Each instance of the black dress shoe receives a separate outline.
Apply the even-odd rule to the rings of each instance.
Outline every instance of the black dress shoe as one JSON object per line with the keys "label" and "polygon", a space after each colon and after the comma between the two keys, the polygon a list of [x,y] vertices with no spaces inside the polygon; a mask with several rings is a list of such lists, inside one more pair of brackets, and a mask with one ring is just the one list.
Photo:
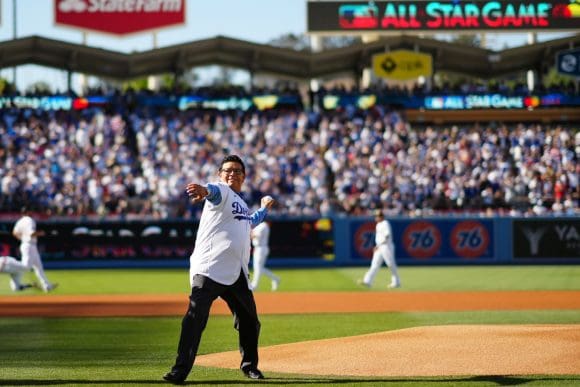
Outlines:
{"label": "black dress shoe", "polygon": [[264,375],[261,372],[261,371],[256,368],[246,368],[242,370],[245,376],[251,379],[264,379]]}
{"label": "black dress shoe", "polygon": [[16,291],[22,291],[26,289],[32,288],[34,286],[31,284],[22,284],[17,287]]}
{"label": "black dress shoe", "polygon": [[163,379],[173,384],[183,384],[186,378],[186,377],[176,372],[172,371],[169,372],[163,376]]}

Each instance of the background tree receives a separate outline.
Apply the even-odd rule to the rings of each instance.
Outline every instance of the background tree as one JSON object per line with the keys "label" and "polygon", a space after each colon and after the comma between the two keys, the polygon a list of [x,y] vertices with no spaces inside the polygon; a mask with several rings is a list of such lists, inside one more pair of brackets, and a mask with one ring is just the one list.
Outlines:
{"label": "background tree", "polygon": [[12,83],[4,78],[0,78],[0,95],[8,95],[16,93],[16,88],[13,83]]}
{"label": "background tree", "polygon": [[48,82],[43,81],[39,81],[29,85],[25,90],[26,95],[27,94],[34,95],[41,95],[52,94],[53,92],[52,88]]}
{"label": "background tree", "polygon": [[[286,48],[300,51],[311,50],[310,37],[305,34],[297,34],[289,33],[280,36],[268,42],[268,44],[277,47]],[[354,44],[361,42],[361,38],[352,36],[328,36],[322,38],[322,43],[323,49],[327,49],[347,47]]]}
{"label": "background tree", "polygon": [[303,51],[310,50],[310,39],[307,35],[303,34],[297,34],[289,33],[280,36],[269,41],[268,44],[277,47],[291,49],[298,51]]}

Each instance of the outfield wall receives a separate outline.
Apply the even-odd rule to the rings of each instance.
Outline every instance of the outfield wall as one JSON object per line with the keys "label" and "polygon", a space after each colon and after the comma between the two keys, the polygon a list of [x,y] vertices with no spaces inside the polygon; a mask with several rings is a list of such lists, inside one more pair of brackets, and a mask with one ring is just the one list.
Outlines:
{"label": "outfield wall", "polygon": [[[580,264],[580,217],[514,218],[492,217],[452,217],[391,218],[397,260],[400,265],[462,265],[485,264]],[[187,267],[197,230],[197,222],[179,220],[149,221],[44,221],[37,225],[48,233],[38,243],[46,268],[121,267]],[[374,221],[370,218],[331,217],[327,218],[272,218],[270,265],[279,267],[344,266],[368,265],[374,245]],[[19,257],[18,242],[9,234],[14,222],[2,221],[0,227],[0,254]]]}

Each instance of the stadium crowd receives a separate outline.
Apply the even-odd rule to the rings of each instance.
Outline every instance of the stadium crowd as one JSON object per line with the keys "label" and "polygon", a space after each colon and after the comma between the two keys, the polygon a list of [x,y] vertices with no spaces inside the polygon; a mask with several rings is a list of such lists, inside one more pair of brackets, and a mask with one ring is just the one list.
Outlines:
{"label": "stadium crowd", "polygon": [[0,126],[0,213],[15,213],[24,203],[43,214],[52,216],[145,217],[166,218],[199,216],[201,207],[189,204],[183,189],[187,182],[213,180],[221,158],[228,153],[242,154],[248,162],[246,186],[249,203],[256,203],[264,193],[273,194],[281,204],[272,210],[279,215],[368,215],[377,207],[385,208],[393,215],[426,215],[440,213],[500,214],[511,215],[580,214],[580,133],[577,128],[541,124],[508,126],[502,125],[412,126],[399,112],[341,110],[330,112],[313,112],[302,109],[280,109],[261,112],[190,110],[151,114],[136,111],[119,114],[96,110],[92,113],[3,111]]}

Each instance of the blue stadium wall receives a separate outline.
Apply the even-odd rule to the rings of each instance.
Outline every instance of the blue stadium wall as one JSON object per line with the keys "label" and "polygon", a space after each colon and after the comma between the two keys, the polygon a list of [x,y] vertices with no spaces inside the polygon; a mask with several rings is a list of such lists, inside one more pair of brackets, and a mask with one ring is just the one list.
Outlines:
{"label": "blue stadium wall", "polygon": [[[395,244],[397,262],[401,265],[474,265],[497,264],[580,264],[580,217],[519,218],[450,216],[422,218],[390,218]],[[197,222],[178,220],[150,221],[47,221],[39,221],[39,229],[46,230],[47,236],[40,239],[39,248],[47,268],[187,267],[197,230]],[[370,218],[331,217],[320,219],[311,218],[271,219],[271,252],[268,265],[274,267],[313,267],[360,266],[369,264],[374,246],[374,221]],[[9,234],[14,222],[0,222],[0,255],[19,256],[18,242]]]}

